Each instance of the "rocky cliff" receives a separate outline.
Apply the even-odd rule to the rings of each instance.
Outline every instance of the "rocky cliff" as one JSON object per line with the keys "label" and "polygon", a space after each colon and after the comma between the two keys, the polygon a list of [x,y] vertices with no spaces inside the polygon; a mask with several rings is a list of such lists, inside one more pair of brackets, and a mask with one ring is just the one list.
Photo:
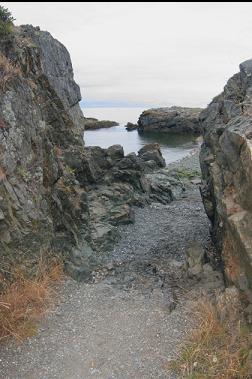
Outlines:
{"label": "rocky cliff", "polygon": [[153,183],[145,175],[145,167],[149,170],[166,165],[157,146],[153,146],[139,152],[138,156],[133,153],[125,156],[122,147],[117,145],[106,149],[97,147],[85,148],[83,140],[83,116],[79,106],[80,90],[73,78],[73,70],[69,54],[63,45],[49,34],[31,26],[15,27],[14,32],[0,41],[0,230],[0,273],[6,277],[13,267],[21,264],[27,272],[33,273],[41,255],[49,251],[58,252],[63,255],[67,271],[79,280],[90,277],[93,268],[99,264],[99,257],[117,238],[116,225],[134,221],[134,205],[141,206],[152,199],[156,201],[169,202],[174,198],[169,182],[160,185],[157,180]]}
{"label": "rocky cliff", "polygon": [[226,277],[228,281],[237,285],[250,301],[252,300],[252,194],[252,160],[251,156],[252,146],[251,140],[252,132],[252,59],[240,64],[240,71],[228,80],[223,92],[212,101],[205,111],[200,116],[204,133],[204,141],[201,151],[201,164],[203,176],[202,196],[207,213],[213,224],[213,235],[223,260]]}
{"label": "rocky cliff", "polygon": [[26,263],[32,269],[39,254],[49,249],[58,249],[67,253],[73,245],[77,245],[87,233],[88,214],[85,188],[81,187],[74,174],[73,160],[78,158],[80,162],[85,160],[82,137],[79,128],[83,117],[79,106],[80,90],[73,78],[73,71],[70,57],[65,47],[49,34],[31,26],[16,27],[14,33],[0,40],[0,151],[1,156],[0,171],[0,265],[3,273],[8,272],[13,265]]}
{"label": "rocky cliff", "polygon": [[139,131],[145,132],[152,131],[160,131],[170,133],[178,133],[201,134],[199,120],[199,115],[202,109],[198,108],[190,108],[180,107],[172,106],[174,107],[159,108],[155,108],[144,111],[140,116],[138,122],[138,127]]}

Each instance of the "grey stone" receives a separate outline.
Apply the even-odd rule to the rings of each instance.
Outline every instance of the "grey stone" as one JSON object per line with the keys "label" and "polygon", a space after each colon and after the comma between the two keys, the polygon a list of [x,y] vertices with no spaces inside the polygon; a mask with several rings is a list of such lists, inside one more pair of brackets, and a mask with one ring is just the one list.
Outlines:
{"label": "grey stone", "polygon": [[124,156],[124,151],[122,146],[120,145],[114,145],[110,146],[107,150],[107,154],[111,157],[112,160],[119,159],[123,158]]}
{"label": "grey stone", "polygon": [[78,281],[80,281],[87,282],[91,280],[92,276],[92,271],[88,265],[89,264],[76,265],[69,261],[68,260],[65,264],[65,272],[69,275],[74,279]]}

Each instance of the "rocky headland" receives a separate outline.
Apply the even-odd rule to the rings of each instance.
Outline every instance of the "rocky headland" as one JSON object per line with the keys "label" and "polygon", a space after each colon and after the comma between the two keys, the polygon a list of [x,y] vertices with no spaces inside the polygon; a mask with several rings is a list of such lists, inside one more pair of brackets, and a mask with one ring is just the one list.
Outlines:
{"label": "rocky headland", "polygon": [[105,128],[110,128],[114,126],[118,126],[119,124],[119,123],[115,121],[105,120],[99,120],[95,118],[85,118],[84,116],[83,122],[83,126],[84,130],[95,130]]}
{"label": "rocky headland", "polygon": [[178,134],[193,134],[197,135],[201,134],[199,118],[202,109],[198,108],[191,108],[172,106],[173,107],[156,108],[150,109],[143,112],[140,116],[138,122],[138,130],[141,132],[157,131],[162,132]]}

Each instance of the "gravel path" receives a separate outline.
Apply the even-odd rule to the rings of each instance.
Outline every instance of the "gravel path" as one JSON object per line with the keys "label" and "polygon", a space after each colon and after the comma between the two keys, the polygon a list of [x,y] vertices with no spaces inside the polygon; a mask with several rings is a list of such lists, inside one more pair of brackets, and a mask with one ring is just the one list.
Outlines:
{"label": "gravel path", "polygon": [[[191,316],[188,312],[188,308],[179,288],[180,278],[185,249],[195,240],[205,245],[208,239],[208,222],[203,209],[198,189],[195,184],[185,192],[182,198],[167,205],[156,204],[140,209],[136,209],[136,221],[134,225],[120,227],[121,238],[107,259],[104,269],[97,273],[93,284],[77,283],[70,279],[65,282],[61,292],[59,304],[44,318],[37,335],[19,346],[13,343],[0,349],[0,378],[13,379],[139,379],[176,378],[167,370],[167,363],[176,352],[184,334],[191,324]],[[198,163],[197,153],[182,161],[187,169],[195,170]],[[181,163],[171,165],[172,169],[180,167]]]}

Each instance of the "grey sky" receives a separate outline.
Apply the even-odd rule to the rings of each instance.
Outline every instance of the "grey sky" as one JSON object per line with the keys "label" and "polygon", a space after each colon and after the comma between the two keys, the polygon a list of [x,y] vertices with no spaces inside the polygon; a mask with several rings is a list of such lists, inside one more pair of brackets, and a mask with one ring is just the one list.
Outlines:
{"label": "grey sky", "polygon": [[1,2],[1,4],[9,8],[16,19],[16,24],[30,23],[50,32],[66,46],[71,54],[76,80],[80,85],[84,103],[93,104],[126,104],[158,106],[169,105],[204,106],[221,91],[227,79],[238,70],[239,63],[252,57],[252,3],[119,3],[75,3],[55,3]]}

